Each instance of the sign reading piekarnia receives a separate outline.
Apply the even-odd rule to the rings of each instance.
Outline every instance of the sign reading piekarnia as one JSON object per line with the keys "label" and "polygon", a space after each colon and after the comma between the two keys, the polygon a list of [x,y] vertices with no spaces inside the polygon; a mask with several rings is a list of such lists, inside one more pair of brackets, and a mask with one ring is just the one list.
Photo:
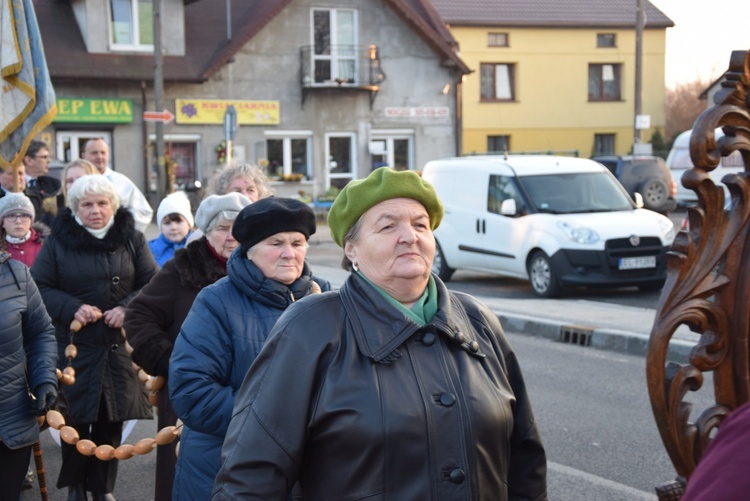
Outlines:
{"label": "sign reading piekarnia", "polygon": [[230,105],[234,106],[237,112],[237,124],[242,125],[276,125],[280,123],[280,108],[279,101],[241,100],[197,99],[176,99],[175,106],[177,124],[223,124],[224,117],[226,110]]}

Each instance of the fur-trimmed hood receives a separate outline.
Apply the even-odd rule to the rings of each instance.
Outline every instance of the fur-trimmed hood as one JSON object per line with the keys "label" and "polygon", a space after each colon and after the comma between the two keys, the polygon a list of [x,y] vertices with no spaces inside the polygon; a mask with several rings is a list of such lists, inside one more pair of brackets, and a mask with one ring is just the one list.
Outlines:
{"label": "fur-trimmed hood", "polygon": [[200,238],[191,242],[184,248],[176,250],[174,256],[173,260],[175,268],[180,276],[180,281],[183,286],[197,289],[201,289],[215,282],[226,275],[226,271],[225,266],[214,257],[208,248],[207,238],[203,236]]}
{"label": "fur-trimmed hood", "polygon": [[82,250],[94,252],[101,251],[110,252],[122,247],[127,247],[129,241],[133,239],[136,232],[134,219],[131,213],[121,206],[114,215],[114,223],[102,240],[93,236],[81,225],[75,221],[75,217],[69,208],[65,208],[58,216],[53,223],[52,232],[56,240],[60,242],[64,247],[75,250]]}

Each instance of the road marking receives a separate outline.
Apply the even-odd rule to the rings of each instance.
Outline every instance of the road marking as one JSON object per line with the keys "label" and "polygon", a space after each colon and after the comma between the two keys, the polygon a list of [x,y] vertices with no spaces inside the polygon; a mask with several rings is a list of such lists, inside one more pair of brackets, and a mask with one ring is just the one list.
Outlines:
{"label": "road marking", "polygon": [[639,499],[652,501],[657,499],[657,495],[622,484],[570,467],[554,462],[548,461],[547,464],[549,469],[558,473],[571,476],[608,489],[625,494],[632,499]]}

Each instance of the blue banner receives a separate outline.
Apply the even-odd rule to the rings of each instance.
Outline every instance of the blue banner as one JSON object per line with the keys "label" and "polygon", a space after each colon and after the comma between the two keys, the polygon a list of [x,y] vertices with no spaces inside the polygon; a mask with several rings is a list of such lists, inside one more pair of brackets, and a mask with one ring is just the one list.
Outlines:
{"label": "blue banner", "polygon": [[41,37],[33,6],[32,0],[0,0],[2,2],[0,10],[0,69],[2,73],[2,92],[0,96],[0,165],[4,168],[16,166],[20,164],[31,140],[52,121],[56,114],[55,97],[46,63]]}

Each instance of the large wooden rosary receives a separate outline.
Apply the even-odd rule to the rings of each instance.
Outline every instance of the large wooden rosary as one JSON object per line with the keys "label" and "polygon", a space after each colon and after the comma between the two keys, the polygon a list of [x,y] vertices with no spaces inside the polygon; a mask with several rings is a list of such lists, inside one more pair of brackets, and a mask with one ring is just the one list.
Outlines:
{"label": "large wooden rosary", "polygon": [[[95,456],[99,459],[105,461],[113,459],[123,460],[128,459],[136,455],[144,455],[155,449],[157,445],[166,445],[173,442],[180,435],[182,428],[182,423],[178,420],[177,425],[166,427],[160,430],[154,438],[145,438],[139,441],[135,445],[123,444],[116,448],[109,444],[98,445],[87,439],[80,439],[78,432],[72,426],[67,426],[64,418],[61,413],[55,410],[49,410],[45,417],[49,426],[59,431],[61,439],[67,443],[75,446],[79,453],[86,456]],[[62,385],[69,386],[75,384],[75,371],[72,365],[72,359],[77,356],[77,349],[74,343],[74,335],[82,328],[82,324],[74,319],[70,326],[70,341],[65,350],[67,365],[63,370],[57,369],[57,378]],[[165,380],[162,376],[151,377],[133,362],[139,378],[149,392],[149,401],[154,407],[158,404],[158,391],[163,387]],[[126,341],[126,348],[130,354],[133,350]],[[99,321],[100,316],[95,321]]]}

